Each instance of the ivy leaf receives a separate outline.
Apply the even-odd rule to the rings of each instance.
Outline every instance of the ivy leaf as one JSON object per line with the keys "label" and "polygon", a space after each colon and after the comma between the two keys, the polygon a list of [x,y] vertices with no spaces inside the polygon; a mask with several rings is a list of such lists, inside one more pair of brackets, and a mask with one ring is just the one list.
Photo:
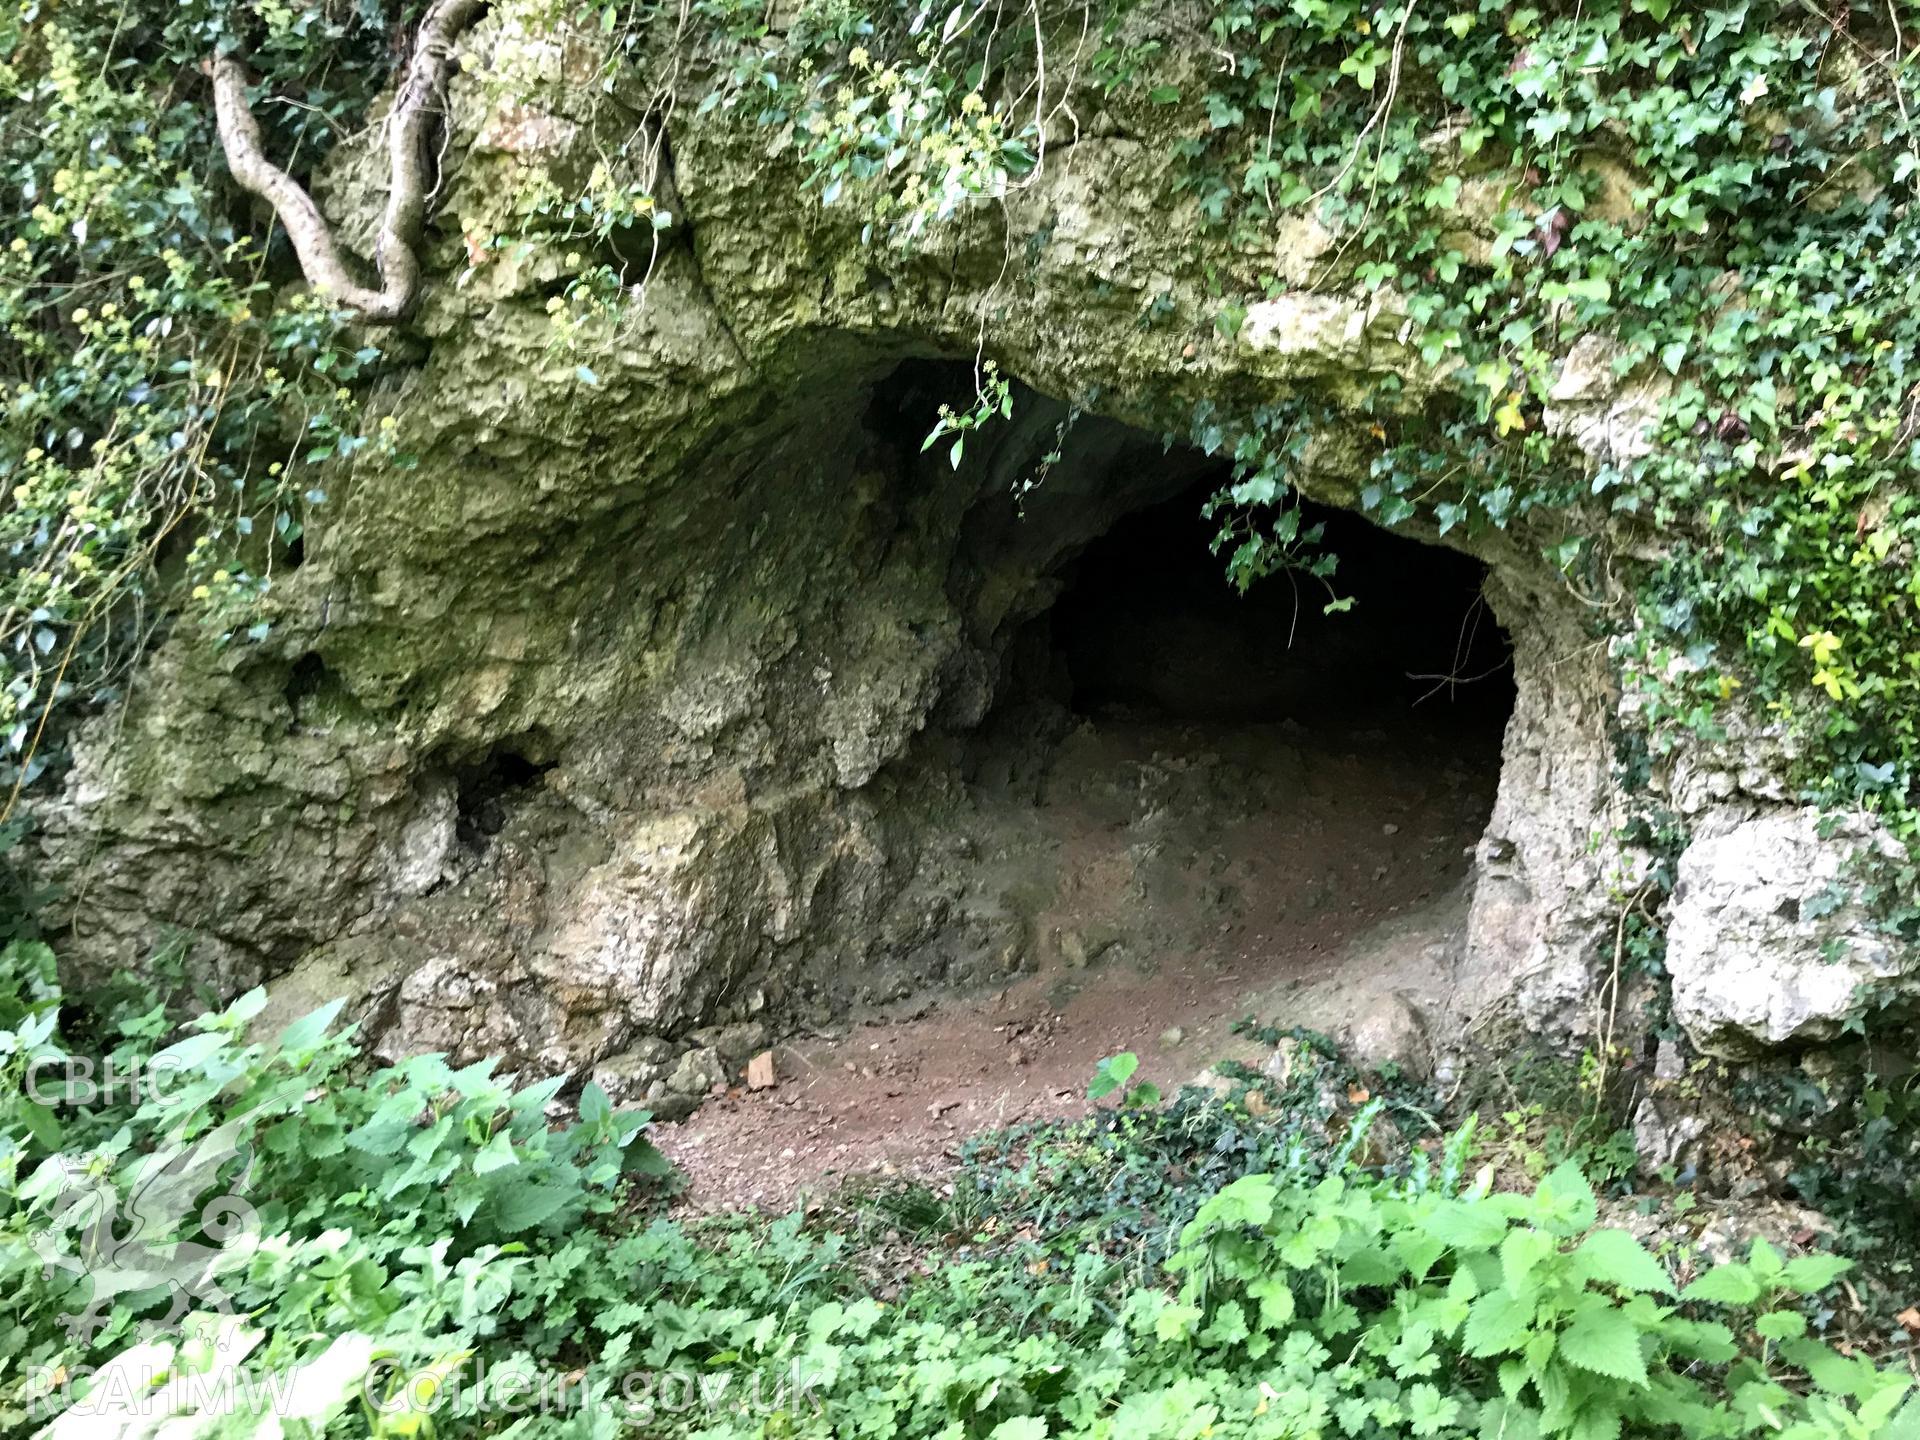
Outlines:
{"label": "ivy leaf", "polygon": [[1560,1336],[1558,1348],[1560,1356],[1568,1363],[1589,1372],[1645,1388],[1650,1384],[1641,1344],[1641,1330],[1617,1308],[1594,1308],[1578,1318]]}

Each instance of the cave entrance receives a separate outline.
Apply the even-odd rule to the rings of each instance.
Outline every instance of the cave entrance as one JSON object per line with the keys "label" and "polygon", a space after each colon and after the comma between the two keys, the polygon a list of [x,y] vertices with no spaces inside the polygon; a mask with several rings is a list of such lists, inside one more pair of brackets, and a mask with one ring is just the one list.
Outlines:
{"label": "cave entrance", "polygon": [[[1030,963],[1067,1022],[1114,1050],[1154,1046],[1163,1032],[1218,1047],[1241,1015],[1350,1036],[1384,1003],[1434,1014],[1445,1007],[1466,926],[1472,851],[1491,814],[1514,693],[1508,640],[1482,594],[1485,567],[1465,554],[1386,531],[1351,513],[1303,503],[1302,528],[1339,559],[1330,578],[1283,571],[1240,591],[1229,582],[1206,503],[1231,476],[1194,452],[1151,444],[1116,451],[1118,469],[1079,483],[1081,495],[1122,492],[1139,498],[1050,565],[1045,599],[1006,652],[996,707],[975,733],[974,795],[994,837],[979,848],[1013,878],[1008,893],[1032,895]],[[1029,493],[1023,525],[1045,525],[1045,501]],[[1057,516],[1084,514],[1083,501],[1054,496]]]}
{"label": "cave entrance", "polygon": [[1076,1112],[1098,1061],[1128,1051],[1161,1089],[1219,1081],[1221,1060],[1263,1064],[1276,1057],[1265,1027],[1320,1031],[1371,1064],[1428,1074],[1466,1019],[1462,967],[1475,851],[1492,815],[1515,693],[1507,638],[1482,595],[1485,569],[1468,555],[1377,528],[1355,513],[1304,506],[1303,523],[1338,560],[1331,595],[1312,577],[1276,573],[1239,594],[1230,583],[1206,504],[1233,476],[1217,458],[1016,386],[1011,410],[965,432],[964,454],[929,440],[945,406],[974,392],[971,366],[916,359],[892,368],[867,396],[861,522],[849,551],[878,576],[896,649],[926,661],[934,699],[913,742],[862,786],[860,801],[906,877],[855,963],[819,967],[818,991],[859,1021],[803,1052],[814,1119],[741,1131],[743,1149],[783,1156],[780,1168],[938,1165],[963,1132]]}
{"label": "cave entrance", "polygon": [[1322,536],[1315,548],[1336,557],[1334,573],[1325,579],[1288,570],[1256,582],[1243,593],[1230,584],[1212,542],[1220,527],[1203,510],[1225,475],[1211,475],[1180,495],[1124,517],[1074,561],[1049,618],[1051,648],[1064,668],[1072,709],[1085,716],[1132,714],[1215,724],[1280,722],[1321,734],[1371,727],[1478,764],[1496,756],[1514,698],[1508,641],[1482,598],[1485,567],[1466,555],[1386,531],[1348,512],[1303,502],[1300,531]]}

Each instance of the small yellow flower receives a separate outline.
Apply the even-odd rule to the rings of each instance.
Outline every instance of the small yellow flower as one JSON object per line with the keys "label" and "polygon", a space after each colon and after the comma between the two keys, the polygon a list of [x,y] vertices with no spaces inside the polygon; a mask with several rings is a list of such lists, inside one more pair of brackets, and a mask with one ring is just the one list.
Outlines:
{"label": "small yellow flower", "polygon": [[197,601],[203,601],[210,598],[211,592],[208,586],[203,584],[194,587],[192,594],[192,598]]}
{"label": "small yellow flower", "polygon": [[970,115],[983,113],[986,108],[986,103],[982,95],[978,91],[968,93],[961,102],[962,113]]}
{"label": "small yellow flower", "polygon": [[865,69],[870,65],[871,61],[870,55],[866,48],[855,46],[849,54],[849,63],[856,68]]}
{"label": "small yellow flower", "polygon": [[72,322],[77,325],[84,325],[90,318],[90,312],[84,307],[79,307],[74,310],[71,315]]}
{"label": "small yellow flower", "polygon": [[217,585],[224,585],[230,582],[231,577],[229,572],[223,568],[215,571],[211,578],[213,583]]}

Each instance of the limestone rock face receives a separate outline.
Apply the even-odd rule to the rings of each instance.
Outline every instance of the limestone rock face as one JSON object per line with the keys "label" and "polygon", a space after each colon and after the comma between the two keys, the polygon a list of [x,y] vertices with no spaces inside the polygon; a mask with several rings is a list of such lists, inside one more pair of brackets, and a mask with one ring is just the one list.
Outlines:
{"label": "limestone rock face", "polygon": [[[1171,138],[1076,94],[1075,138],[1004,200],[935,227],[916,254],[865,243],[851,207],[824,209],[746,106],[676,107],[643,172],[623,173],[675,216],[658,251],[580,256],[566,234],[490,247],[530,185],[577,180],[659,107],[645,87],[605,97],[590,41],[500,3],[464,42],[476,52],[451,88],[445,191],[408,370],[382,394],[412,468],[367,463],[309,528],[303,564],[276,584],[270,638],[216,654],[178,634],[151,660],[126,709],[83,735],[65,792],[42,814],[41,861],[68,904],[65,958],[86,972],[140,966],[165,936],[184,936],[197,974],[226,990],[285,976],[294,994],[351,981],[382,1052],[440,1049],[551,1070],[613,1065],[642,1094],[670,1073],[649,1043],[710,1025],[780,1018],[1018,962],[1019,918],[970,910],[940,841],[953,767],[933,763],[988,714],[1023,627],[1047,610],[1076,554],[1120,517],[1181,492],[1199,473],[1168,462],[1160,435],[1187,433],[1199,411],[1311,396],[1329,415],[1290,481],[1311,499],[1355,509],[1378,453],[1376,426],[1465,380],[1422,360],[1394,298],[1337,269],[1343,237],[1294,221],[1254,268],[1296,280],[1225,334],[1207,276],[1248,264],[1179,191]],[[1464,1010],[1515,1000],[1529,1028],[1562,1037],[1576,1029],[1611,920],[1617,811],[1607,727],[1617,708],[1584,602],[1571,592],[1522,518],[1511,535],[1415,534],[1472,550],[1491,570],[1487,600],[1514,640],[1517,699],[1494,816],[1481,846],[1460,982]],[[1724,971],[1723,941],[1769,986],[1801,974],[1761,953],[1778,931],[1804,960],[1836,921],[1752,916],[1701,855],[1684,915],[1697,968]],[[1596,352],[1571,368],[1560,395],[1564,433],[1600,459],[1622,452],[1645,405]],[[1005,373],[1025,381],[1013,418],[970,437],[964,467],[920,447],[940,403],[964,404],[983,333]],[[344,151],[316,187],[347,244],[364,243],[382,199],[378,126],[364,155]],[[626,267],[619,306],[557,344],[548,304],[589,261]],[[1750,1030],[1798,1035],[1800,1001],[1773,995]],[[1517,181],[1476,175],[1491,216]],[[497,55],[538,73],[508,85]]]}
{"label": "limestone rock face", "polygon": [[1770,813],[1691,843],[1680,858],[1668,934],[1667,966],[1672,978],[1674,1014],[1697,1045],[1710,1053],[1739,1056],[1767,1046],[1830,1039],[1859,1007],[1861,986],[1907,981],[1920,965],[1920,957],[1875,927],[1857,897],[1857,865],[1862,858],[1896,859],[1905,853],[1869,816],[1822,817],[1812,809]]}
{"label": "limestone rock face", "polygon": [[1639,373],[1625,380],[1614,370],[1620,347],[1603,337],[1589,334],[1576,342],[1568,354],[1543,418],[1548,432],[1566,436],[1591,457],[1623,461],[1646,455],[1653,447],[1652,433],[1670,385],[1665,377]]}

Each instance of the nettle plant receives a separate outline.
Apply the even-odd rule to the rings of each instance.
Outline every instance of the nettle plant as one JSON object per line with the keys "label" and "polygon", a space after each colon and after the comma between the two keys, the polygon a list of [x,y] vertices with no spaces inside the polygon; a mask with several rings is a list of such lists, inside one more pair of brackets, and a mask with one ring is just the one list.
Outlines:
{"label": "nettle plant", "polygon": [[1719,1265],[1680,1289],[1667,1268],[1626,1231],[1599,1228],[1594,1192],[1571,1166],[1554,1171],[1531,1196],[1370,1185],[1335,1175],[1310,1188],[1252,1175],[1228,1185],[1199,1209],[1167,1267],[1185,1280],[1177,1296],[1143,1295],[1130,1307],[1129,1326],[1165,1344],[1192,1346],[1226,1369],[1262,1367],[1260,1413],[1283,1415],[1290,1433],[1615,1437],[1622,1435],[1864,1437],[1884,1435],[1911,1388],[1909,1378],[1811,1339],[1803,1300],[1834,1283],[1851,1262],[1822,1254],[1787,1260],[1760,1239],[1744,1261]]}
{"label": "nettle plant", "polygon": [[617,1112],[594,1085],[580,1092],[573,1124],[556,1124],[550,1112],[566,1077],[520,1086],[489,1062],[457,1068],[430,1054],[385,1067],[367,1065],[333,1003],[259,1040],[251,1035],[266,998],[260,990],[186,1025],[182,1038],[158,1007],[126,1008],[100,1054],[69,1052],[58,1032],[59,1000],[42,947],[17,943],[6,952],[9,972],[27,982],[3,1042],[12,1056],[35,1062],[30,1077],[6,1069],[15,1086],[0,1134],[0,1178],[10,1199],[0,1229],[0,1272],[11,1300],[1,1324],[0,1416],[55,1421],[55,1433],[110,1424],[120,1406],[124,1433],[140,1433],[180,1412],[182,1429],[208,1434],[255,1434],[275,1420],[273,1407],[225,1404],[209,1385],[271,1374],[304,1388],[299,1431],[316,1434],[378,1375],[389,1374],[402,1402],[373,1428],[404,1434],[424,1376],[452,1371],[499,1330],[527,1257],[612,1216],[627,1177],[661,1177],[667,1166],[645,1136],[646,1112]]}

